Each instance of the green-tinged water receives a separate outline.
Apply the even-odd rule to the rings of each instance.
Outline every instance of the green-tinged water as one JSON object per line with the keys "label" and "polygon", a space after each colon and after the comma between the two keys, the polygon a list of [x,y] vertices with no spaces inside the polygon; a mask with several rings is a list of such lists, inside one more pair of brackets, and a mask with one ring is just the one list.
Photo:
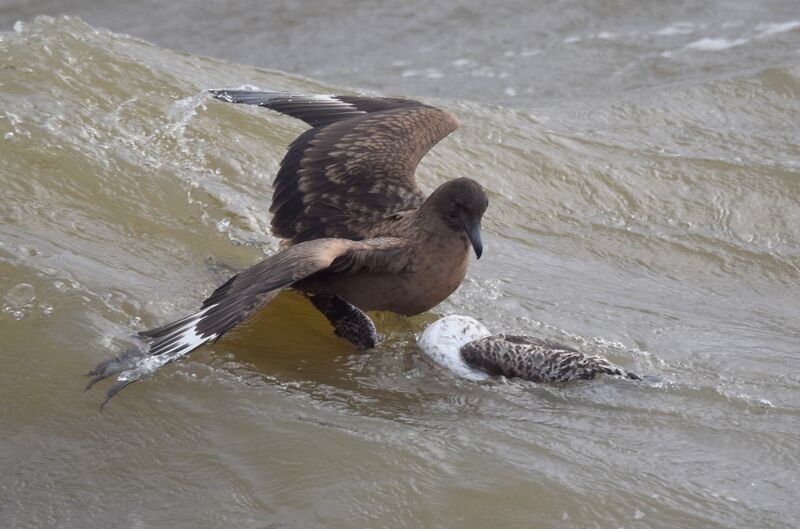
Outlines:
{"label": "green-tinged water", "polygon": [[[480,101],[480,77],[460,96],[425,100],[458,114],[462,127],[426,156],[417,175],[426,192],[455,176],[471,176],[488,188],[491,204],[484,221],[484,252],[457,293],[430,313],[411,319],[380,315],[377,324],[389,339],[372,352],[360,353],[332,336],[326,322],[299,296],[286,294],[246,326],[123,392],[101,413],[103,389],[83,393],[86,371],[124,345],[129,334],[191,312],[227,276],[221,264],[243,269],[278,247],[269,233],[271,182],[287,146],[304,124],[261,109],[212,101],[202,89],[248,85],[266,89],[331,94],[345,89],[306,78],[182,53],[93,27],[76,18],[39,18],[0,34],[0,526],[11,528],[277,528],[458,527],[795,528],[800,518],[800,177],[800,52],[800,26],[743,26],[755,45],[775,48],[774,61],[752,52],[739,70],[679,76],[679,68],[698,70],[696,64],[664,56],[660,68],[674,68],[662,84],[650,69],[639,71],[642,88],[621,93],[575,85],[549,102],[541,97],[503,107]],[[554,338],[651,377],[646,384],[608,379],[555,387],[512,381],[471,382],[457,379],[425,360],[414,347],[415,336],[439,314],[476,316],[490,328]],[[685,50],[714,53],[709,42]],[[639,44],[657,48],[651,35]]]}

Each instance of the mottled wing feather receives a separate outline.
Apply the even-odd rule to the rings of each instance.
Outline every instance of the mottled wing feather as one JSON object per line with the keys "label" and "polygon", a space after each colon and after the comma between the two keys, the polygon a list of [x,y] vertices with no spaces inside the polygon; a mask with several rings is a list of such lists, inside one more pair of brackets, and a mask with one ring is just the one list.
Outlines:
{"label": "mottled wing feather", "polygon": [[279,92],[235,90],[207,90],[213,97],[226,102],[261,106],[301,120],[313,127],[322,126],[363,114],[405,107],[424,106],[421,102],[407,99],[366,97],[361,96],[325,95],[313,95]]}
{"label": "mottled wing feather", "polygon": [[461,349],[462,356],[467,363],[494,376],[502,375],[511,378],[521,378],[537,382],[563,382],[582,379],[591,379],[600,374],[614,375],[635,379],[640,378],[617,367],[600,357],[581,353],[573,349],[547,341],[525,336],[517,336],[501,334],[484,338],[467,343]]}
{"label": "mottled wing feather", "polygon": [[515,344],[527,345],[542,348],[563,351],[573,352],[578,353],[576,349],[548,340],[525,335],[507,335],[503,334],[505,341]]}
{"label": "mottled wing feather", "polygon": [[418,208],[425,199],[416,184],[415,170],[423,156],[439,141],[458,127],[458,121],[451,113],[411,100],[349,96],[302,96],[287,94],[225,90],[210,92],[219,99],[230,102],[261,105],[300,119],[314,126],[291,143],[274,183],[273,201],[271,207],[273,233],[294,243],[324,237],[339,237],[357,240],[367,238],[374,223],[399,211]]}
{"label": "mottled wing feather", "polygon": [[[308,241],[289,247],[234,276],[214,291],[203,303],[201,310],[204,314],[194,327],[204,337],[214,335],[214,340],[238,323],[250,317],[271,299],[270,294],[290,286],[299,281],[321,272],[340,273],[351,273],[365,268],[373,271],[394,273],[396,268],[409,262],[408,258],[403,259],[411,247],[405,239],[387,237],[360,241],[330,238]],[[176,326],[182,325],[182,320],[171,325],[140,333],[144,338],[158,339],[170,335]]]}
{"label": "mottled wing feather", "polygon": [[350,273],[365,269],[379,273],[386,272],[393,273],[410,263],[411,246],[407,240],[398,238],[379,238],[362,241],[326,238],[296,244],[274,255],[233,277],[214,291],[198,312],[164,326],[138,334],[149,342],[144,350],[134,348],[99,364],[90,374],[93,378],[88,387],[112,375],[119,375],[117,382],[108,392],[106,401],[129,384],[146,376],[162,366],[183,357],[204,344],[217,339],[237,324],[249,318],[275,297],[279,291],[317,273]]}
{"label": "mottled wing feather", "polygon": [[419,208],[425,197],[416,185],[415,172],[417,165],[430,148],[457,127],[457,121],[450,113],[430,107],[416,106],[366,114],[307,131],[291,145],[274,183],[273,203],[271,207],[273,233],[295,242],[321,237],[340,237],[358,239],[367,237],[374,223],[398,211]]}

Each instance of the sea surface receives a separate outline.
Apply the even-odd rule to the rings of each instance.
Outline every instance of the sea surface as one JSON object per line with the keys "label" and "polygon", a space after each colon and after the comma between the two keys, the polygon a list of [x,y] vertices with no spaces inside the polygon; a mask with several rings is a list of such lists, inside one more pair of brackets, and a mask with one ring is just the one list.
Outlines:
{"label": "sea surface", "polygon": [[[197,2],[13,1],[0,1],[0,527],[5,528],[608,528],[798,528],[800,516],[800,12],[795,1],[611,1],[395,3],[371,1]],[[230,274],[278,250],[278,240],[269,234],[271,183],[287,145],[305,128],[300,122],[261,109],[213,101],[203,89],[246,86],[276,91],[413,96],[458,114],[462,126],[433,149],[418,168],[418,180],[426,192],[452,177],[469,176],[485,185],[491,201],[483,223],[485,254],[450,300],[416,318],[374,314],[386,343],[361,353],[332,335],[327,322],[299,295],[287,293],[245,326],[126,390],[100,411],[104,387],[84,393],[86,371],[130,342],[129,335],[190,313]],[[426,324],[447,313],[473,315],[493,330],[544,336],[604,357],[648,378],[642,382],[607,379],[555,386],[505,380],[478,383],[456,378],[422,357],[413,343]]]}

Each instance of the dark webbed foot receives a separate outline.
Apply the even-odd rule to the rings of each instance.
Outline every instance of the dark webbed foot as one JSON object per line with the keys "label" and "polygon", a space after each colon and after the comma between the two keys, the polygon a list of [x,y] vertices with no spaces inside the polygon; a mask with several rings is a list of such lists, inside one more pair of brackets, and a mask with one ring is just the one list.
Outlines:
{"label": "dark webbed foot", "polygon": [[326,294],[308,295],[308,297],[317,309],[321,311],[333,326],[336,335],[349,341],[361,350],[373,348],[383,341],[384,336],[378,333],[374,324],[367,314],[337,295]]}

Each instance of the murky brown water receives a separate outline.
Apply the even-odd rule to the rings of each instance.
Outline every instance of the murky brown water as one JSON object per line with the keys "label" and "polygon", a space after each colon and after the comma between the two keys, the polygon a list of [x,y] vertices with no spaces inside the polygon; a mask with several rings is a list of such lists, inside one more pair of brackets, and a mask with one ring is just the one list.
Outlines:
{"label": "murky brown water", "polygon": [[[800,443],[800,17],[778,1],[770,8],[723,2],[713,10],[689,3],[663,10],[610,3],[533,11],[510,3],[485,16],[474,8],[417,7],[412,1],[398,15],[396,46],[372,47],[386,23],[367,24],[331,58],[333,33],[355,35],[350,24],[326,27],[327,11],[304,2],[275,11],[263,34],[242,39],[263,49],[251,63],[283,68],[355,87],[422,96],[458,114],[463,126],[425,158],[418,175],[426,191],[454,176],[472,176],[489,188],[491,203],[484,225],[486,252],[458,293],[431,313],[409,320],[381,314],[376,320],[389,339],[374,352],[358,353],[332,336],[325,322],[302,298],[289,294],[231,335],[125,391],[100,413],[101,392],[82,393],[85,372],[119,348],[132,330],[154,326],[191,310],[226,277],[219,264],[242,268],[278,247],[268,232],[270,183],[286,146],[303,124],[258,109],[216,103],[199,95],[203,88],[249,84],[267,89],[330,93],[344,89],[298,76],[181,53],[90,26],[77,19],[38,19],[0,33],[0,461],[0,527],[241,527],[642,527],[797,528]],[[557,387],[505,381],[476,383],[455,379],[419,356],[414,335],[439,314],[472,314],[491,328],[557,338],[659,380],[645,383],[605,380]],[[187,21],[148,26],[119,7],[119,29],[187,49],[200,42],[202,10],[186,13]],[[268,18],[229,9],[203,42]],[[390,8],[343,3],[358,22]],[[279,55],[279,35],[312,35],[323,35],[305,47],[296,39]],[[4,18],[52,5],[0,7]],[[223,44],[194,51],[233,59]],[[114,8],[99,4],[94,12],[111,20]]]}

